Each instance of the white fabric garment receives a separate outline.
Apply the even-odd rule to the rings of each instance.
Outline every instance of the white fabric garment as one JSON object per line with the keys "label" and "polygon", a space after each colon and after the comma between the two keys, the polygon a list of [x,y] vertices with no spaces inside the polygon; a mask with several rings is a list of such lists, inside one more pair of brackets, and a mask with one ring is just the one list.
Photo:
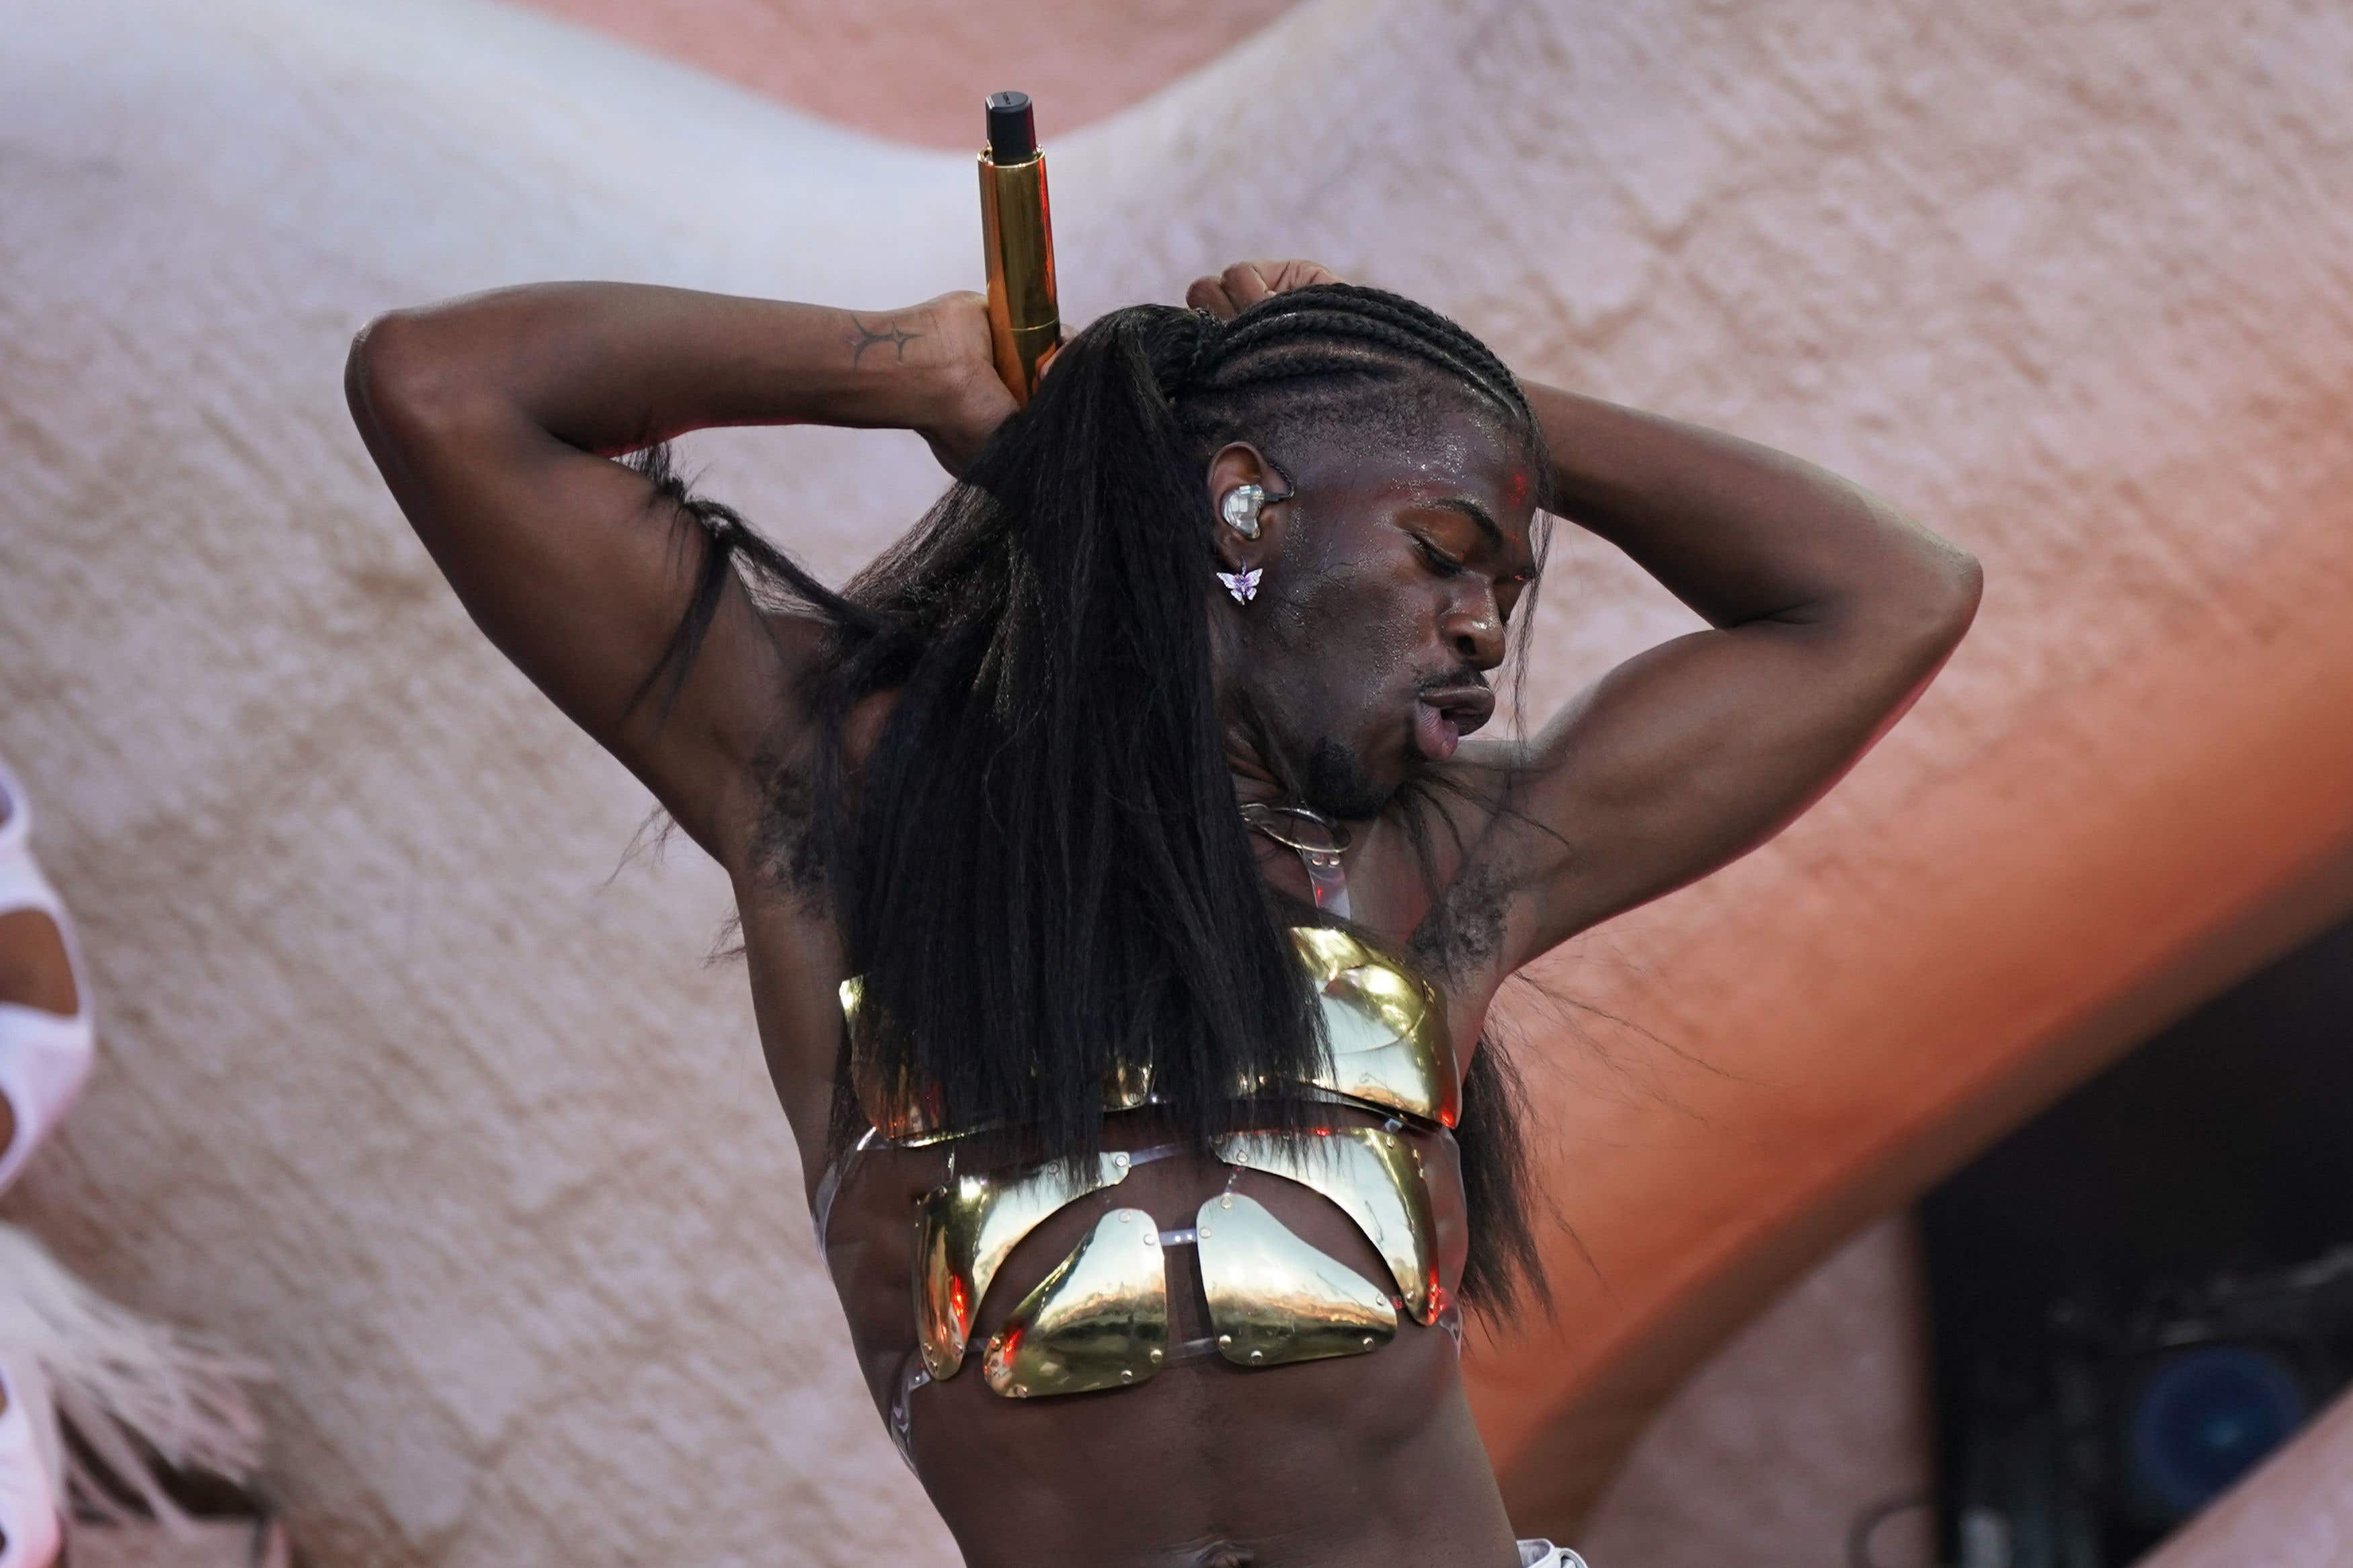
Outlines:
{"label": "white fabric garment", "polygon": [[[269,1377],[268,1368],[213,1343],[109,1301],[69,1273],[33,1236],[16,1226],[0,1223],[0,1363],[25,1400],[32,1438],[60,1498],[71,1495],[100,1517],[126,1521],[140,1516],[90,1476],[78,1474],[78,1461],[58,1440],[58,1417],[64,1416],[112,1479],[135,1492],[144,1511],[169,1529],[185,1530],[189,1524],[153,1474],[142,1450],[151,1451],[167,1465],[205,1469],[237,1481],[253,1476],[262,1458],[263,1430],[245,1384]],[[0,1556],[0,1568],[18,1568],[15,1562]]]}
{"label": "white fabric garment", "polygon": [[[111,1491],[80,1476],[60,1436],[61,1414],[118,1482],[127,1484],[164,1527],[185,1530],[187,1523],[152,1472],[145,1452],[237,1479],[250,1475],[259,1460],[262,1433],[242,1384],[267,1375],[267,1369],[105,1300],[66,1271],[32,1235],[0,1223],[0,1385],[9,1396],[0,1424],[0,1568],[44,1568],[57,1554],[67,1498],[79,1495],[95,1513],[131,1516]],[[8,816],[0,825],[0,913],[36,909],[55,920],[72,967],[78,1011],[69,1017],[0,1000],[0,1089],[14,1113],[16,1131],[0,1155],[0,1190],[4,1190],[74,1103],[90,1071],[95,1035],[86,972],[65,907],[31,854],[32,811],[16,777],[0,763],[0,792]]]}
{"label": "white fabric garment", "polygon": [[36,1373],[26,1374],[0,1354],[0,1568],[46,1568],[56,1561],[61,1540],[58,1469],[55,1422]]}
{"label": "white fabric garment", "polygon": [[1588,1568],[1582,1557],[1571,1549],[1556,1546],[1547,1540],[1523,1540],[1518,1543],[1521,1554],[1521,1568]]}
{"label": "white fabric garment", "polygon": [[0,762],[0,915],[31,909],[50,916],[66,943],[75,982],[77,1012],[69,1017],[0,999],[0,1094],[7,1097],[16,1126],[10,1142],[0,1150],[0,1191],[5,1191],[34,1150],[69,1110],[87,1078],[94,1048],[94,1028],[83,965],[61,900],[43,874],[30,849],[32,812],[14,774]]}

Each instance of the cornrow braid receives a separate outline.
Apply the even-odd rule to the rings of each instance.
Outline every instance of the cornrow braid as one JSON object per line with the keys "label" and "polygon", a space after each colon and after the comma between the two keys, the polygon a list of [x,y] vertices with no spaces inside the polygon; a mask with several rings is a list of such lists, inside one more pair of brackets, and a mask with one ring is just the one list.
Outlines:
{"label": "cornrow braid", "polygon": [[1361,286],[1335,283],[1314,285],[1277,294],[1249,308],[1210,336],[1197,340],[1180,395],[1215,397],[1280,381],[1360,377],[1409,362],[1457,382],[1484,400],[1523,431],[1534,433],[1535,418],[1512,372],[1484,344],[1456,322],[1426,306],[1387,291]]}
{"label": "cornrow braid", "polygon": [[1212,359],[1224,334],[1223,325],[1205,310],[1192,310],[1181,312],[1167,310],[1165,329],[1148,335],[1143,342],[1154,379],[1160,393],[1173,403],[1185,390],[1197,384],[1204,366]]}

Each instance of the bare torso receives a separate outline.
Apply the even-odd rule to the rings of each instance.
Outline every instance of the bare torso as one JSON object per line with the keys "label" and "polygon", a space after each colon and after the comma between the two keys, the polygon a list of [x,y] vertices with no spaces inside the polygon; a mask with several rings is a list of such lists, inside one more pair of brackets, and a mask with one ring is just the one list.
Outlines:
{"label": "bare torso", "polygon": [[[911,1461],[974,1568],[1070,1564],[1073,1568],[1313,1568],[1316,1565],[1516,1564],[1514,1537],[1463,1391],[1453,1335],[1405,1319],[1395,1342],[1370,1354],[1252,1371],[1210,1357],[1180,1361],[1137,1387],[1025,1402],[992,1394],[975,1368],[916,1390],[909,1400]],[[950,1155],[939,1146],[871,1149],[845,1161],[826,1217],[826,1256],[881,1425],[915,1340],[913,1220],[917,1201],[942,1183]],[[782,889],[743,889],[746,949],[771,1071],[800,1140],[812,1205],[828,1165],[823,1137],[833,1084],[808,1072],[839,1037],[838,939],[822,914]],[[1145,1209],[1161,1226],[1182,1226],[1232,1173],[1211,1158],[1182,1156],[1144,1165],[1117,1188],[1091,1194],[1060,1212],[1018,1244],[976,1308],[975,1341],[997,1331],[1011,1309],[1110,1209]],[[1282,1179],[1244,1171],[1236,1182],[1303,1240],[1370,1279],[1386,1267],[1358,1228],[1331,1202]],[[1459,1160],[1451,1135],[1409,1130],[1424,1156],[1439,1206],[1441,1277],[1451,1295],[1460,1288],[1467,1236]],[[1393,945],[1403,950],[1420,901],[1375,834],[1353,884]],[[1171,1339],[1207,1334],[1206,1307],[1191,1254],[1170,1250]],[[1106,1149],[1162,1144],[1171,1133],[1148,1108],[1106,1118]],[[1485,996],[1449,996],[1458,1060],[1467,1063],[1477,1043]],[[1276,888],[1297,894],[1297,861],[1270,846],[1263,861]],[[1377,1115],[1334,1106],[1335,1124],[1382,1125]]]}

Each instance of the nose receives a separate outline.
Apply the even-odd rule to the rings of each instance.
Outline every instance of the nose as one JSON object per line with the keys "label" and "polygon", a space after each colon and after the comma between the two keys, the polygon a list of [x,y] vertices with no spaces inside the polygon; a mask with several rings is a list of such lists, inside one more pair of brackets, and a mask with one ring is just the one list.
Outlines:
{"label": "nose", "polygon": [[1502,664],[1505,650],[1505,631],[1502,614],[1490,584],[1481,580],[1476,587],[1453,598],[1441,618],[1440,634],[1470,666],[1483,672]]}

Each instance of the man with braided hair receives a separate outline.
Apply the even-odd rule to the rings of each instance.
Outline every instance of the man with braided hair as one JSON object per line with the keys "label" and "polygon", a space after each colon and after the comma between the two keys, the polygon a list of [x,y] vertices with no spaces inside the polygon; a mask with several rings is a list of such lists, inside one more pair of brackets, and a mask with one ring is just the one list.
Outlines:
{"label": "man with braided hair", "polygon": [[[1070,341],[1025,408],[996,379],[983,301],[960,294],[881,315],[612,284],[524,287],[382,319],[354,344],[347,379],[353,413],[397,500],[479,625],[569,714],[625,763],[733,878],[763,1042],[861,1368],[892,1436],[979,1568],[1571,1563],[1573,1553],[1514,1538],[1459,1381],[1461,1316],[1542,1300],[1514,1081],[1482,1026],[1502,981],[1566,938],[1746,853],[1817,798],[1914,700],[1965,632],[1979,594],[1976,563],[1854,487],[1778,452],[1516,378],[1476,338],[1425,307],[1290,262],[1238,265],[1171,306],[1113,310]],[[956,480],[916,527],[839,591],[672,475],[659,442],[704,426],[793,423],[904,427],[921,434]],[[1549,511],[1621,547],[1710,624],[1616,668],[1526,741],[1474,739],[1542,564]]]}

